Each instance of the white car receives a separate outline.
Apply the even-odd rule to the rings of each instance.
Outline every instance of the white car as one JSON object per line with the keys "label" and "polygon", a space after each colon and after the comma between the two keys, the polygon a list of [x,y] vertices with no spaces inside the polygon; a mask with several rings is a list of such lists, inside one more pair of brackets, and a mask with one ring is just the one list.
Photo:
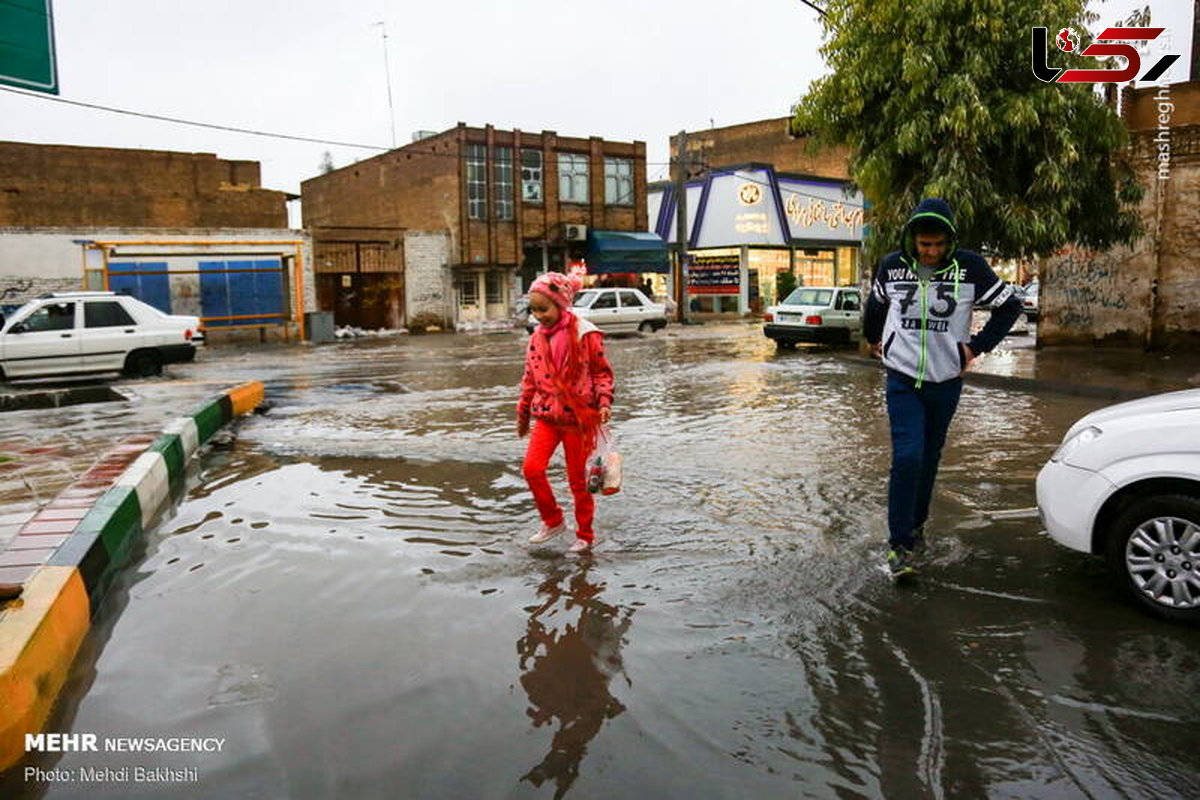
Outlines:
{"label": "white car", "polygon": [[[581,318],[588,320],[603,330],[612,332],[631,331],[650,332],[659,330],[667,325],[667,315],[665,305],[653,301],[636,288],[598,288],[581,290],[573,300],[572,311]],[[526,323],[527,331],[532,332],[538,323],[531,314]]]}
{"label": "white car", "polygon": [[1039,284],[1036,280],[1023,287],[1022,296],[1022,307],[1028,321],[1033,322],[1037,322],[1039,315]]}
{"label": "white car", "polygon": [[764,335],[781,347],[790,348],[801,342],[835,344],[857,342],[861,336],[862,318],[862,298],[858,287],[818,287],[798,287],[778,305],[769,307],[764,317]]}
{"label": "white car", "polygon": [[1037,477],[1037,503],[1047,532],[1059,543],[1079,551],[1104,555],[1114,579],[1148,610],[1167,618],[1200,621],[1200,389],[1190,389],[1119,404],[1086,415],[1068,430],[1060,447]]}
{"label": "white car", "polygon": [[192,361],[204,337],[198,316],[168,315],[134,297],[107,292],[67,292],[46,294],[23,305],[5,320],[0,335],[0,379],[33,378],[122,371],[129,375],[147,376],[161,373],[163,364]]}

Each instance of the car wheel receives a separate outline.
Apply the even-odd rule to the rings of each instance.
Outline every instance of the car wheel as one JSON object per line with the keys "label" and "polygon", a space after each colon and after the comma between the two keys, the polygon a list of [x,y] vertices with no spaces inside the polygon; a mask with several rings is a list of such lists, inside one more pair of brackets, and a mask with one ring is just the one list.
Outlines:
{"label": "car wheel", "polygon": [[653,323],[648,320],[641,322],[638,327],[638,331],[641,333],[652,333],[655,329]]}
{"label": "car wheel", "polygon": [[1181,494],[1148,495],[1135,501],[1120,514],[1110,527],[1106,545],[1106,557],[1113,576],[1144,608],[1159,616],[1170,619],[1200,621],[1200,498]]}
{"label": "car wheel", "polygon": [[125,373],[136,377],[149,377],[161,374],[163,365],[162,358],[158,352],[151,350],[141,350],[130,353],[126,360]]}

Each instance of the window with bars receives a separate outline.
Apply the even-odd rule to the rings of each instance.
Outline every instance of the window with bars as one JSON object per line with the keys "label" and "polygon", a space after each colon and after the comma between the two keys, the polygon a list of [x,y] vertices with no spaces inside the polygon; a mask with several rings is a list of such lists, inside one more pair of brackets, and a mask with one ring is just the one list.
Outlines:
{"label": "window with bars", "polygon": [[474,220],[487,220],[487,182],[486,159],[486,145],[468,144],[466,148],[466,159],[468,202],[468,218]]}
{"label": "window with bars", "polygon": [[633,205],[634,200],[633,183],[633,161],[629,159],[613,158],[605,158],[604,162],[605,176],[605,204],[610,205]]}
{"label": "window with bars", "polygon": [[503,280],[504,274],[500,272],[492,271],[487,273],[486,280],[486,301],[490,304],[499,304],[504,302],[503,293]]}
{"label": "window with bars", "polygon": [[456,282],[456,286],[459,296],[459,306],[473,306],[478,304],[477,277],[475,273],[467,273],[460,276]]}
{"label": "window with bars", "polygon": [[584,155],[561,153],[558,156],[559,184],[559,201],[573,203],[589,203],[588,187],[589,183],[589,172],[588,157]]}
{"label": "window with bars", "polygon": [[532,149],[522,149],[521,154],[521,164],[522,198],[524,202],[539,204],[543,202],[543,155],[541,151]]}
{"label": "window with bars", "polygon": [[513,153],[512,148],[504,147],[496,147],[494,151],[493,167],[494,207],[496,220],[511,220],[513,216]]}

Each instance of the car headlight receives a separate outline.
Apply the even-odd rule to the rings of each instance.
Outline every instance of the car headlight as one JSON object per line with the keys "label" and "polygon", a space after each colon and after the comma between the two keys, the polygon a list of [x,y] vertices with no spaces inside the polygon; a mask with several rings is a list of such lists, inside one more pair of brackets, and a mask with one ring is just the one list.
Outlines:
{"label": "car headlight", "polygon": [[1069,438],[1064,441],[1052,457],[1050,461],[1057,462],[1062,461],[1069,455],[1080,447],[1095,440],[1102,434],[1102,430],[1094,426],[1088,426],[1079,431]]}

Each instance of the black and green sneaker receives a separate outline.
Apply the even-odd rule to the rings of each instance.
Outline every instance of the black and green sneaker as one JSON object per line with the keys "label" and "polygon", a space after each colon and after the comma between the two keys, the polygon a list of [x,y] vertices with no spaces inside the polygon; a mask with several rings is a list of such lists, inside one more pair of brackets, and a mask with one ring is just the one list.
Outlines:
{"label": "black and green sneaker", "polygon": [[891,576],[895,578],[915,574],[916,570],[912,551],[902,546],[897,545],[890,548],[887,554],[887,566]]}
{"label": "black and green sneaker", "polygon": [[923,526],[914,529],[912,533],[913,542],[912,555],[919,557],[924,554],[926,547],[926,540]]}

